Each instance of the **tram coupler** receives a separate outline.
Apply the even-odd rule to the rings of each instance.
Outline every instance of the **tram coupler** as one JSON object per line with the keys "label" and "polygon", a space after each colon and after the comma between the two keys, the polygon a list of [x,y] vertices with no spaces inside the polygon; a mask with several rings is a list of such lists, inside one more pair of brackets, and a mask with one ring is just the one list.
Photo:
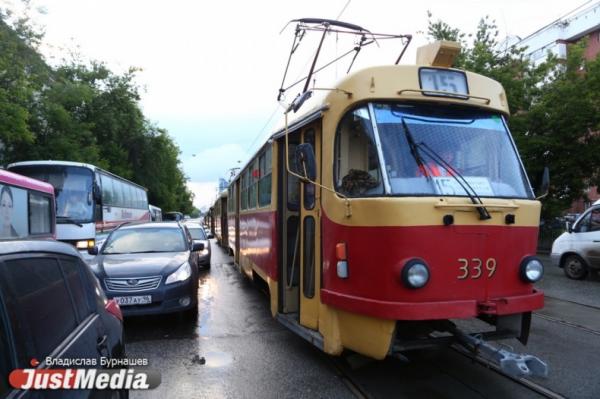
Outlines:
{"label": "tram coupler", "polygon": [[458,342],[470,351],[480,355],[486,359],[499,365],[500,369],[505,373],[513,377],[517,378],[534,376],[537,377],[547,377],[548,373],[548,367],[546,363],[537,357],[532,355],[515,353],[503,348],[496,347],[479,337],[467,334],[455,328],[451,331],[458,340]]}

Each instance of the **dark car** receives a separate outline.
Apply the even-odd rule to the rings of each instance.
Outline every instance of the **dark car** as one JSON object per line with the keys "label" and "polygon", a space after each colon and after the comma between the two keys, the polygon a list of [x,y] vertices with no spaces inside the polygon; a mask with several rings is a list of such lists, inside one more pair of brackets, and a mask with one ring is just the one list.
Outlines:
{"label": "dark car", "polygon": [[[22,241],[0,242],[0,397],[20,397],[21,391],[12,390],[8,385],[8,374],[16,368],[32,368],[32,358],[39,361],[38,369],[57,368],[46,364],[46,358],[59,359],[95,359],[99,366],[101,357],[111,359],[124,357],[122,316],[118,305],[104,295],[94,275],[73,246],[61,242],[36,240],[38,241]],[[115,397],[115,391],[86,391],[75,390],[46,392],[54,397]],[[41,396],[35,391],[25,391],[25,396]],[[128,396],[125,390],[121,396]]]}
{"label": "dark car", "polygon": [[178,223],[166,222],[153,222],[149,223],[122,225],[111,233],[99,251],[97,246],[89,251],[97,255],[90,263],[92,269],[100,281],[107,296],[116,300],[125,316],[134,315],[161,314],[184,311],[191,316],[197,314],[198,275],[195,252],[203,249],[203,244],[194,244],[187,234],[183,226]]}
{"label": "dark car", "polygon": [[184,220],[184,216],[181,212],[177,212],[173,211],[171,212],[167,212],[162,215],[164,221],[182,221]]}
{"label": "dark car", "polygon": [[194,243],[199,243],[203,244],[204,248],[200,251],[198,251],[198,266],[208,269],[210,268],[211,256],[211,252],[210,243],[208,238],[202,225],[197,223],[187,223],[185,224],[191,235],[191,237]]}

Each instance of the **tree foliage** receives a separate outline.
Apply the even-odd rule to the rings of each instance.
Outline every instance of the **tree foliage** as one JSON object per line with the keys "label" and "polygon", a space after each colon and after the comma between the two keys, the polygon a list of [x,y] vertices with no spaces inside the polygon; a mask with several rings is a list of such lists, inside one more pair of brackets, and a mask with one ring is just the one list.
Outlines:
{"label": "tree foliage", "polygon": [[597,149],[600,142],[600,55],[594,60],[584,59],[585,40],[569,45],[567,61],[560,61],[549,55],[545,63],[534,66],[525,55],[526,48],[521,48],[498,41],[499,31],[495,22],[487,16],[481,19],[474,34],[467,34],[440,20],[434,20],[429,12],[428,35],[433,40],[453,40],[462,43],[461,55],[455,60],[454,67],[479,73],[496,80],[502,84],[506,92],[511,113],[508,122],[533,186],[537,186],[544,167],[549,166],[551,173],[550,195],[543,200],[543,217],[549,218],[568,208],[573,201],[585,195],[585,189],[600,182],[600,153]]}
{"label": "tree foliage", "polygon": [[21,18],[11,26],[5,22],[6,14],[0,12],[0,163],[39,159],[67,160],[92,163],[148,188],[149,202],[167,210],[177,210],[188,214],[194,210],[192,203],[193,194],[188,190],[179,160],[179,149],[167,132],[149,123],[139,107],[139,90],[135,82],[135,68],[118,76],[100,62],[85,63],[77,59],[56,67],[49,67],[35,48],[41,36],[28,27],[26,18]]}

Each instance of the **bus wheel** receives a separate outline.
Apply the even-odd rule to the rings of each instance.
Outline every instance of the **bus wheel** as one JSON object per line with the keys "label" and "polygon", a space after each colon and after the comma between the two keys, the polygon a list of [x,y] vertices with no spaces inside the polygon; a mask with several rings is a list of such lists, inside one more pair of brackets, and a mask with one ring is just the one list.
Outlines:
{"label": "bus wheel", "polygon": [[588,273],[588,269],[583,259],[577,255],[568,255],[565,259],[563,263],[563,269],[565,274],[568,278],[576,280],[580,280],[586,277]]}

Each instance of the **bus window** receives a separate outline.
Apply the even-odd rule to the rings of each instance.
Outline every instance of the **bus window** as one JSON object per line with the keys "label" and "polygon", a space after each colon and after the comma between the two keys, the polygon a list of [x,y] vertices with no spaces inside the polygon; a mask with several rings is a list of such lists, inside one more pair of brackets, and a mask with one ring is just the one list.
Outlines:
{"label": "bus window", "polygon": [[29,193],[29,212],[30,218],[29,222],[30,234],[34,235],[43,234],[52,234],[53,227],[51,222],[52,210],[51,208],[52,202],[50,197],[33,193]]}
{"label": "bus window", "polygon": [[54,211],[55,207],[54,194],[54,188],[49,184],[6,171],[0,169],[0,239],[31,238],[54,238],[56,221]]}

